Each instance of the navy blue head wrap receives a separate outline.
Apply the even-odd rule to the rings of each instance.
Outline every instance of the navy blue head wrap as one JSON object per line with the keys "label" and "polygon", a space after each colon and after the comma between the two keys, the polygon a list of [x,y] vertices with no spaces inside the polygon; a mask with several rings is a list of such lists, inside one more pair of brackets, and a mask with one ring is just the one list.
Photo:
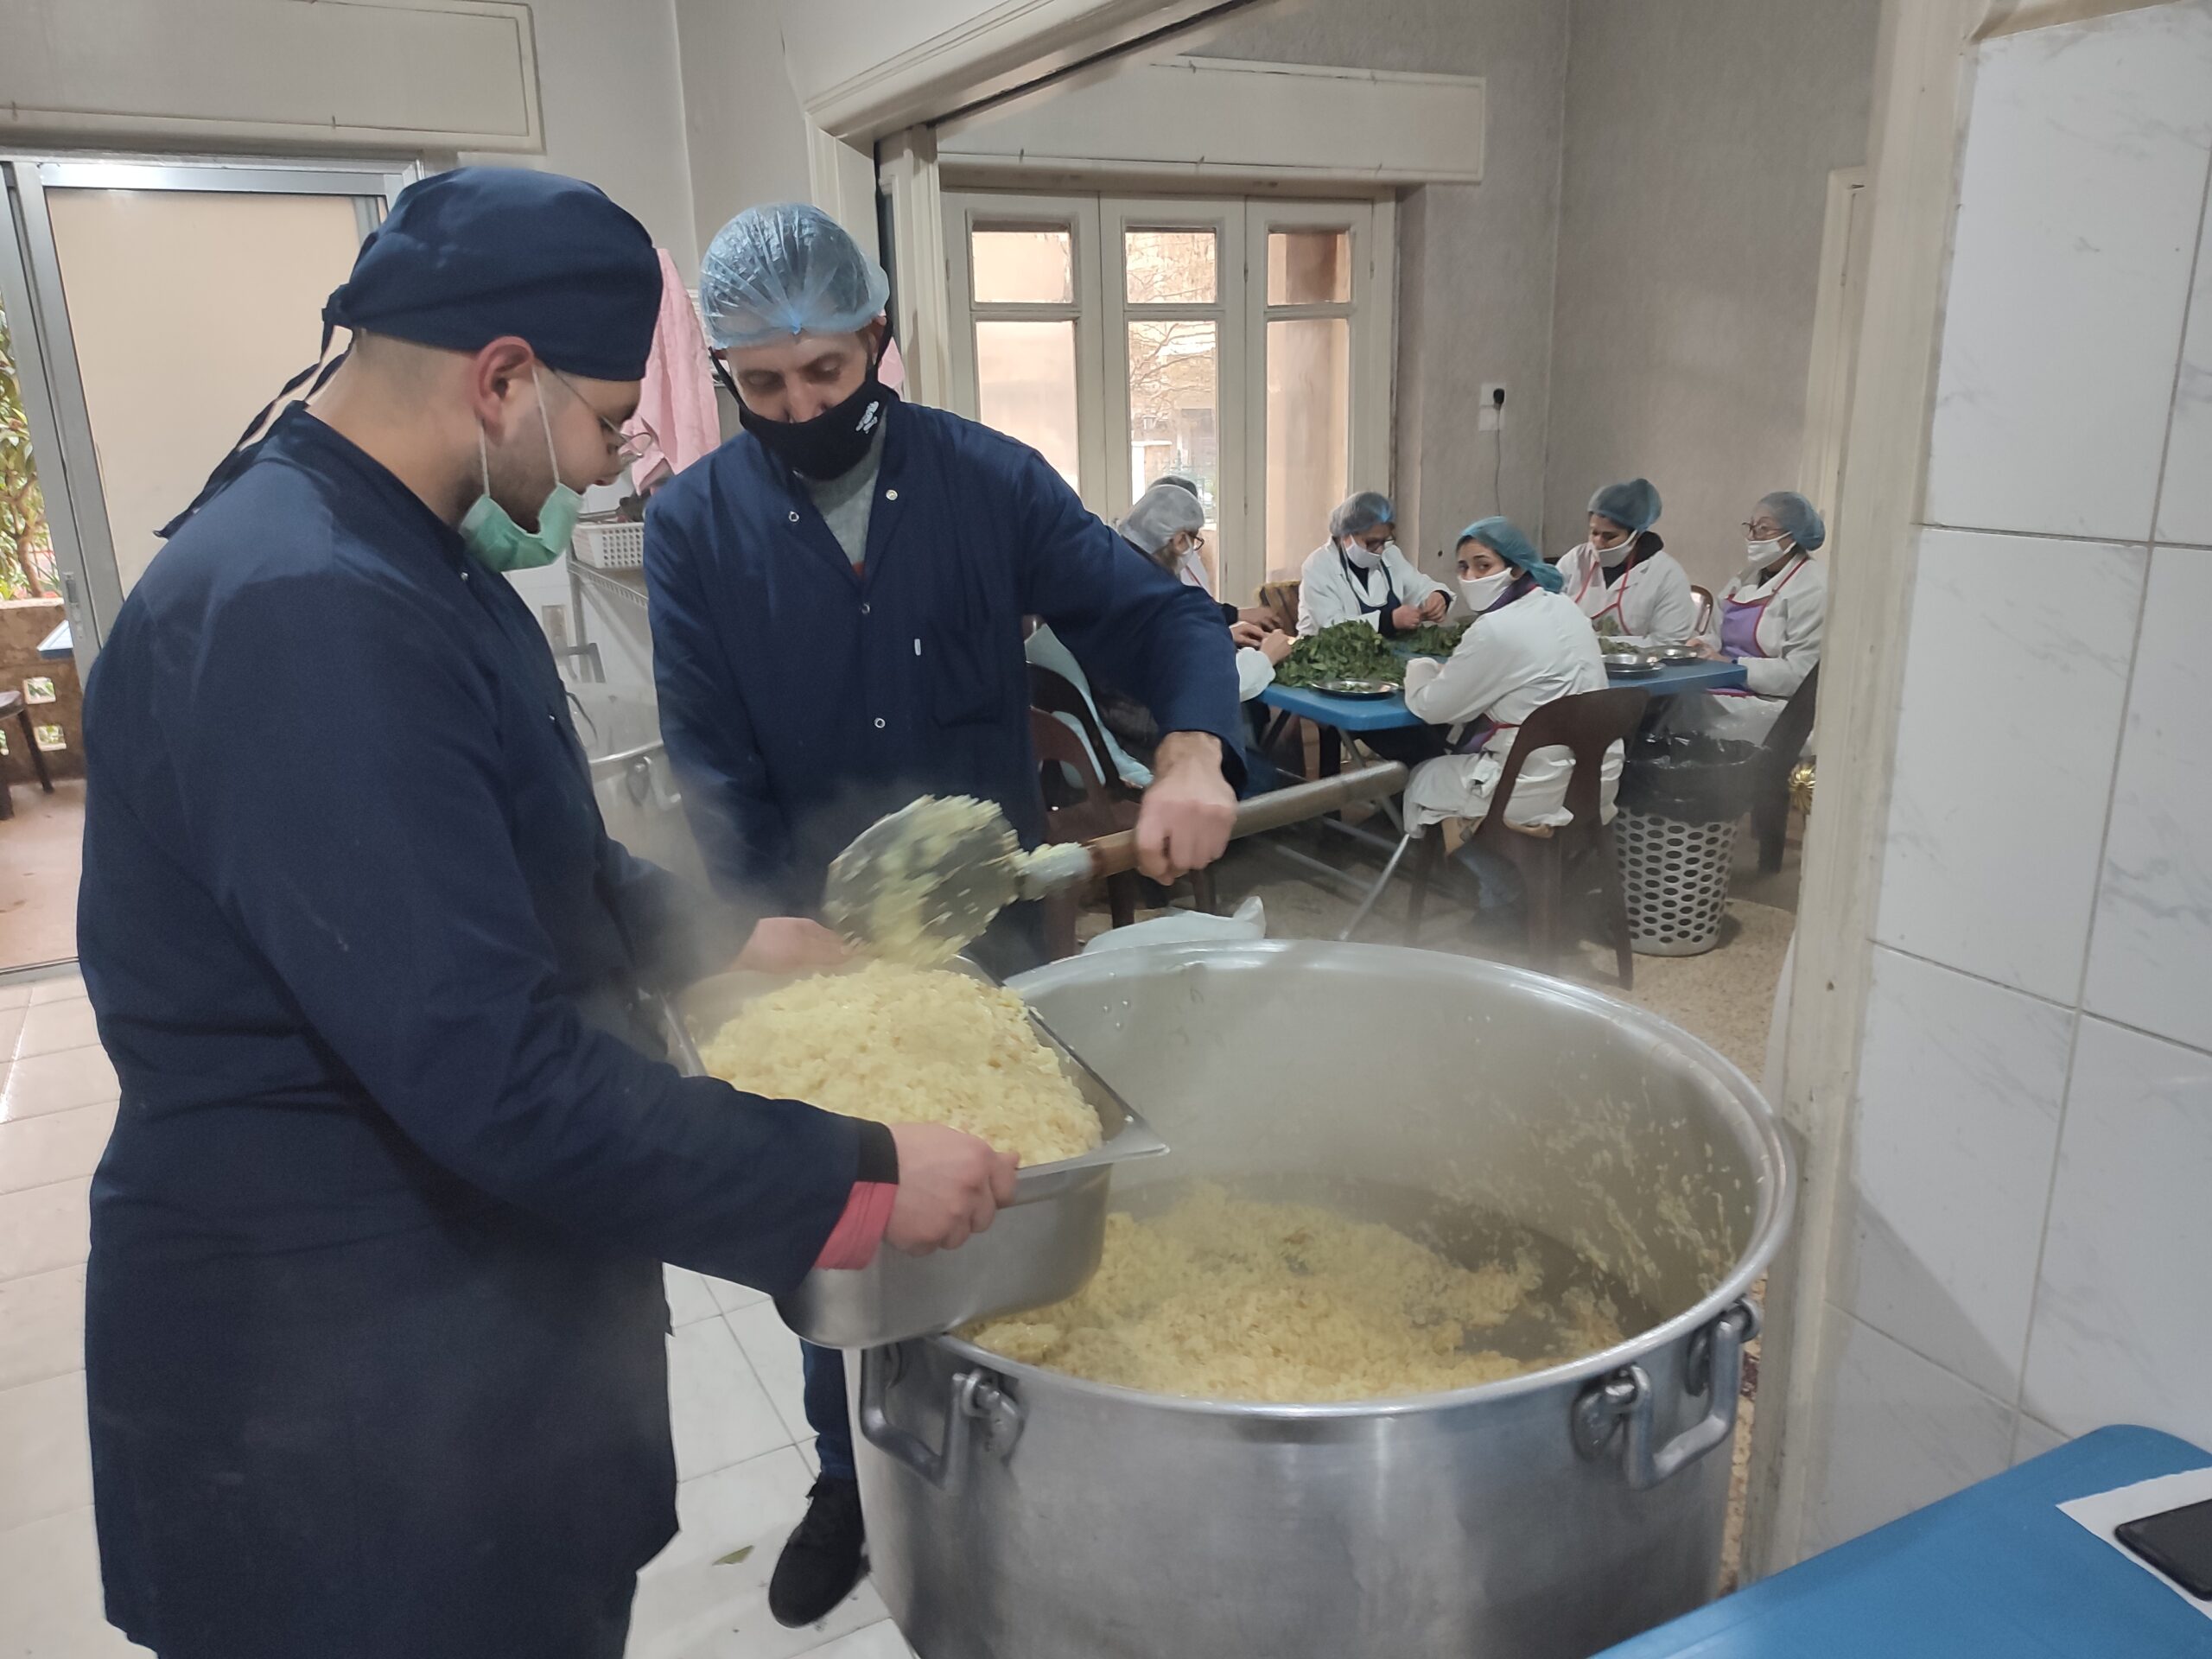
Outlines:
{"label": "navy blue head wrap", "polygon": [[386,219],[362,244],[349,277],[327,298],[317,361],[289,382],[251,423],[188,508],[158,533],[168,537],[249,463],[258,446],[245,444],[284,401],[311,379],[310,397],[344,358],[323,364],[336,328],[363,331],[436,347],[473,352],[504,335],[519,336],[549,367],[588,378],[622,381],[643,377],[664,289],[658,257],[643,225],[595,187],[564,175],[512,168],[469,166],[420,179],[401,192]]}

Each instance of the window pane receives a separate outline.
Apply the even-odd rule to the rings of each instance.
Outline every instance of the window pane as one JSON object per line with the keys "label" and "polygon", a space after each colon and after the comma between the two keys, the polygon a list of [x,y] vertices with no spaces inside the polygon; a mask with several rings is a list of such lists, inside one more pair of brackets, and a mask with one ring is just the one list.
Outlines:
{"label": "window pane", "polygon": [[1074,321],[1014,321],[979,320],[976,324],[979,413],[982,423],[1034,447],[1073,488],[1080,489]]}
{"label": "window pane", "polygon": [[980,303],[1073,303],[1071,235],[1067,229],[1036,230],[977,230],[971,233],[974,301]]}
{"label": "window pane", "polygon": [[1270,305],[1344,303],[1352,298],[1349,233],[1336,230],[1271,232],[1268,238],[1268,299]]}
{"label": "window pane", "polygon": [[[190,501],[247,422],[314,351],[323,301],[350,271],[360,242],[354,199],[346,196],[80,188],[51,190],[47,196],[120,582],[127,592],[162,544],[155,532]],[[146,250],[161,249],[161,325],[148,327]]]}
{"label": "window pane", "polygon": [[1132,321],[1128,326],[1131,467],[1133,495],[1166,473],[1179,474],[1197,481],[1206,512],[1205,561],[1218,593],[1221,550],[1217,533],[1219,485],[1217,325],[1211,321]]}
{"label": "window pane", "polygon": [[1125,232],[1126,292],[1128,303],[1213,303],[1217,297],[1217,234],[1211,230],[1134,230]]}
{"label": "window pane", "polygon": [[1328,514],[1348,493],[1348,446],[1351,390],[1349,366],[1350,322],[1342,317],[1271,321],[1267,326],[1267,527],[1268,580],[1289,580],[1298,575],[1306,553],[1327,537]]}

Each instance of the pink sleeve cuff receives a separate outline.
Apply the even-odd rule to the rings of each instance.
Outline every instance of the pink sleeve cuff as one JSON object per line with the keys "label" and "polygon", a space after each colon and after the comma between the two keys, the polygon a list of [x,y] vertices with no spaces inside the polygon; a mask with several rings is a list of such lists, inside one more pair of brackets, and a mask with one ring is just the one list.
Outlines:
{"label": "pink sleeve cuff", "polygon": [[860,1182],[853,1186],[846,1206],[816,1262],[816,1268],[834,1270],[858,1270],[871,1264],[885,1235],[898,1189],[894,1183]]}

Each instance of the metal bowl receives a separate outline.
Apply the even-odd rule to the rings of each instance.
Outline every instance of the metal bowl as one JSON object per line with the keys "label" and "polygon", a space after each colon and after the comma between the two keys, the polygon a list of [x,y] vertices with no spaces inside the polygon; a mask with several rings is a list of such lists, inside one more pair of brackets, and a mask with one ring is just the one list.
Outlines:
{"label": "metal bowl", "polygon": [[1609,676],[1618,677],[1641,677],[1656,674],[1661,665],[1652,656],[1642,652],[1606,652],[1602,654],[1602,661]]}
{"label": "metal bowl", "polygon": [[1701,653],[1692,646],[1684,645],[1665,645],[1651,648],[1647,653],[1661,665],[1670,665],[1693,663],[1703,660]]}
{"label": "metal bowl", "polygon": [[1362,678],[1326,680],[1318,683],[1313,689],[1326,695],[1357,699],[1380,699],[1399,695],[1402,687],[1389,681]]}

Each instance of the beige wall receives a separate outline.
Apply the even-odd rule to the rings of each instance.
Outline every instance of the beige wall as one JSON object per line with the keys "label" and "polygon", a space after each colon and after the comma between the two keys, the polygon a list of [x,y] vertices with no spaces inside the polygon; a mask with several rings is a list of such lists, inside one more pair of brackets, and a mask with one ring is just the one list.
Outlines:
{"label": "beige wall", "polygon": [[696,241],[702,255],[721,225],[744,207],[763,202],[808,199],[809,183],[805,120],[781,49],[779,10],[773,0],[675,0]]}
{"label": "beige wall", "polygon": [[[1401,210],[1399,329],[1395,480],[1354,479],[1353,488],[1395,488],[1400,501],[1400,543],[1430,564],[1464,524],[1500,508],[1493,484],[1493,435],[1475,429],[1479,383],[1504,382],[1510,391],[1503,451],[1503,510],[1535,532],[1541,511],[1562,85],[1567,72],[1567,8],[1558,0],[1337,0],[1231,23],[1199,49],[1207,56],[1483,75],[1489,117],[1481,184],[1428,186],[1406,193]],[[1308,546],[1325,540],[1325,523],[1314,525]]]}
{"label": "beige wall", "polygon": [[1828,173],[1865,162],[1878,0],[1835,0],[1779,6],[1758,0],[1572,0],[1544,518],[1547,552],[1561,552],[1579,538],[1587,498],[1602,483],[1641,474],[1658,485],[1667,508],[1660,530],[1698,582],[1715,587],[1739,563],[1740,522],[1760,493],[1798,486],[1806,385]]}

